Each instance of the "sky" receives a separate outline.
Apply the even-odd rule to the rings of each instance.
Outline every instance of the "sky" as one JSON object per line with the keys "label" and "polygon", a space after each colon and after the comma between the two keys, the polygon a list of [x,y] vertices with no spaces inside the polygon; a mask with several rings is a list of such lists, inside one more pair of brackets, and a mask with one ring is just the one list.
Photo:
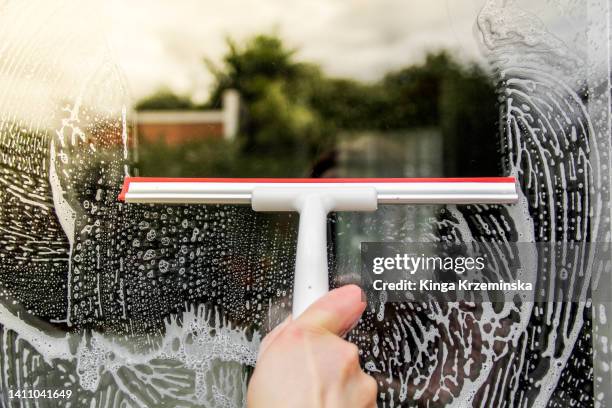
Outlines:
{"label": "sky", "polygon": [[206,100],[212,79],[203,63],[204,56],[218,63],[226,50],[225,38],[229,36],[239,41],[259,33],[278,33],[290,47],[298,49],[298,59],[319,63],[327,74],[364,80],[375,80],[391,70],[421,61],[429,50],[449,49],[463,60],[477,60],[481,58],[474,34],[474,21],[483,0],[209,0],[112,0],[107,3],[108,35],[113,52],[126,77],[132,95],[136,100],[164,86],[182,94],[191,94],[196,101]]}
{"label": "sky", "polygon": [[[43,99],[64,101],[85,93],[91,105],[112,105],[111,99],[124,99],[123,87],[110,82],[121,82],[113,64],[118,65],[127,85],[129,96],[125,103],[132,103],[164,87],[193,98],[197,102],[206,102],[212,83],[212,78],[203,61],[207,58],[218,64],[227,50],[226,38],[231,37],[239,43],[255,34],[270,33],[279,35],[290,48],[297,49],[297,59],[319,64],[327,75],[369,81],[376,80],[390,71],[423,61],[427,52],[448,49],[461,60],[484,63],[475,26],[476,17],[485,2],[508,4],[532,12],[565,41],[581,45],[572,47],[578,50],[586,44],[584,27],[589,27],[588,20],[574,21],[572,15],[583,15],[584,4],[575,0],[219,0],[54,0],[0,0],[0,106],[0,111],[23,117],[52,117],[44,108],[53,109],[54,104],[40,104]],[[504,27],[510,29],[521,22],[504,21]]]}

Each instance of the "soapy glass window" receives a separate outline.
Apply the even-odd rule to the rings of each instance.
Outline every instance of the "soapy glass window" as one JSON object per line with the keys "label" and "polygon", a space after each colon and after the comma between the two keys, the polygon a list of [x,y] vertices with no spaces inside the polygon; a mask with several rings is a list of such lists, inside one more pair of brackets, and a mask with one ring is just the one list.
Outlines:
{"label": "soapy glass window", "polygon": [[[205,106],[164,90],[135,104],[127,97],[126,80],[105,44],[108,27],[97,22],[95,12],[80,5],[6,2],[0,4],[0,259],[0,397],[4,406],[39,406],[242,406],[261,338],[290,312],[297,223],[295,214],[260,214],[240,206],[126,205],[116,200],[124,176],[348,177],[517,176],[522,194],[517,206],[383,206],[375,213],[338,213],[329,215],[330,285],[359,281],[359,244],[364,241],[434,242],[534,242],[609,241],[609,143],[610,131],[608,3],[595,1],[485,1],[430,6],[432,13],[444,16],[444,24],[430,28],[427,35],[455,38],[457,47],[478,47],[476,55],[434,49],[369,79],[337,79],[286,44],[280,34],[267,34],[229,43],[225,57],[211,62],[214,85]],[[392,303],[371,305],[347,339],[359,345],[362,367],[379,382],[379,406],[591,406],[609,401],[610,365],[606,302],[590,298],[580,302],[508,303],[502,307],[473,303]],[[203,129],[155,124],[155,117],[164,109],[187,111],[221,110],[231,118]],[[358,24],[393,15],[398,2],[388,1],[388,7],[349,5],[336,23]],[[414,43],[387,34],[399,53],[409,54]],[[28,398],[14,393],[25,389],[49,392]],[[542,262],[538,273],[550,274],[555,264]]]}

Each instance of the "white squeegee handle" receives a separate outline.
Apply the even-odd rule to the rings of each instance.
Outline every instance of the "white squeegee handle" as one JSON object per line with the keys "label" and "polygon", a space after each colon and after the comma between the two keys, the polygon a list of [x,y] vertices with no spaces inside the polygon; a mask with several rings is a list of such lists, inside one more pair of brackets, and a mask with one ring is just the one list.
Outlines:
{"label": "white squeegee handle", "polygon": [[256,211],[285,211],[292,210],[298,212],[300,217],[299,224],[294,280],[293,299],[293,318],[297,317],[312,303],[328,292],[327,229],[327,216],[330,211],[373,211],[377,209],[377,193],[374,187],[359,187],[343,186],[332,189],[306,186],[297,188],[269,187],[255,187],[252,197],[252,208]]}

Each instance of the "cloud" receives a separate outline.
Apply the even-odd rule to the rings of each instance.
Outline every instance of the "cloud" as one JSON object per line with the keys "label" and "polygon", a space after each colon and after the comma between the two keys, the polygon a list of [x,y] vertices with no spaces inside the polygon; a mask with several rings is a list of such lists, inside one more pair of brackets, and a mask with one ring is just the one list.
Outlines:
{"label": "cloud", "polygon": [[[212,79],[203,63],[204,56],[218,62],[226,51],[225,37],[230,36],[240,41],[256,33],[278,32],[289,45],[299,50],[298,59],[319,63],[329,75],[374,80],[391,70],[420,61],[428,51],[446,48],[467,60],[482,60],[474,30],[475,19],[485,0],[216,0],[110,0],[106,2],[67,0],[52,2],[30,0],[25,3],[17,1],[0,3],[1,17],[0,33],[4,46],[0,81],[6,86],[19,82],[24,86],[12,87],[14,95],[23,94],[22,101],[31,97],[32,92],[46,92],[50,95],[62,95],[75,87],[74,78],[87,78],[86,70],[100,60],[95,54],[105,49],[98,38],[105,33],[114,52],[114,58],[124,73],[133,97],[137,99],[153,92],[161,86],[167,86],[180,93],[193,95],[200,100],[206,100]],[[536,14],[551,29],[574,49],[584,48],[587,21],[585,8],[560,7],[563,1],[556,2],[558,7],[545,6],[543,1],[515,0],[513,4]],[[9,106],[28,106],[5,96],[0,102]]]}
{"label": "cloud", "polygon": [[202,62],[204,56],[219,61],[225,50],[225,38],[229,36],[241,40],[256,33],[277,31],[291,46],[298,48],[300,58],[319,63],[328,74],[370,80],[377,78],[388,71],[421,60],[428,50],[446,48],[453,50],[469,59],[478,59],[478,51],[472,30],[476,10],[475,0],[462,0],[459,8],[453,0],[432,1],[428,0],[354,0],[340,1],[318,0],[227,0],[223,1],[199,0],[170,1],[156,0],[111,0],[108,4],[110,38],[135,97],[140,97],[165,84],[180,93],[195,93],[200,99],[204,99],[212,81]]}

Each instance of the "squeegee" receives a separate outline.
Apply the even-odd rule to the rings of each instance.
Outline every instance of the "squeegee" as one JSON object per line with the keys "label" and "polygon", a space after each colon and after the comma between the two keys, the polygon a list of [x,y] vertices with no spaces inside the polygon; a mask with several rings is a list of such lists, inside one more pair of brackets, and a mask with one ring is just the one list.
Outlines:
{"label": "squeegee", "polygon": [[293,293],[293,316],[297,317],[312,303],[328,291],[327,230],[327,214],[333,211],[375,211],[379,204],[513,204],[518,200],[515,178],[511,177],[473,178],[385,178],[301,179],[166,178],[126,177],[119,199],[128,203],[205,204],[250,204],[254,211],[294,211],[300,213]]}

